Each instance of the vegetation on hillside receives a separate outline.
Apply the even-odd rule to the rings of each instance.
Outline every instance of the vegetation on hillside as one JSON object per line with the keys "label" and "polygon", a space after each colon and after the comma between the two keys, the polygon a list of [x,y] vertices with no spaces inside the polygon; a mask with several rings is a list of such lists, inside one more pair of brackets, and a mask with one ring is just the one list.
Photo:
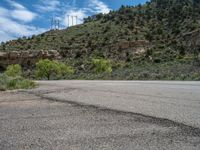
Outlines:
{"label": "vegetation on hillside", "polygon": [[[200,67],[194,65],[193,61],[199,61],[200,43],[190,45],[184,36],[188,33],[200,30],[200,4],[199,0],[152,0],[143,5],[133,6],[123,6],[117,11],[112,11],[107,14],[99,14],[86,18],[84,23],[80,25],[71,27],[63,30],[54,30],[35,36],[28,38],[25,37],[4,43],[1,44],[0,49],[2,51],[25,50],[36,50],[40,49],[49,50],[54,49],[60,52],[65,62],[76,68],[75,74],[69,76],[72,78],[82,78],[86,79],[91,78],[100,78],[127,79],[177,79],[174,77],[180,77],[180,79],[193,80],[198,78]],[[151,48],[145,51],[145,53],[139,56],[134,55],[131,50],[123,50],[119,48],[115,48],[118,43],[136,41],[142,41],[140,40],[151,42]],[[92,58],[101,58],[111,60],[114,65],[112,69],[112,72],[109,76],[103,72],[94,75]],[[175,66],[182,71],[175,72],[174,70]],[[189,42],[196,40],[196,39],[189,38]],[[140,75],[144,72],[150,75]],[[181,69],[185,67],[188,72]],[[119,57],[124,53],[124,57]]]}

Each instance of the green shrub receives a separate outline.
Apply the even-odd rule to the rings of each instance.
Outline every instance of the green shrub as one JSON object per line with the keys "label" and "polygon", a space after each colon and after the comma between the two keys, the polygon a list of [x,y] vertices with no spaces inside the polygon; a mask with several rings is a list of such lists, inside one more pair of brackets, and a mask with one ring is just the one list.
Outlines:
{"label": "green shrub", "polygon": [[10,90],[19,89],[26,89],[33,88],[37,85],[34,82],[23,78],[24,77],[17,76],[19,77],[13,77],[5,75],[7,74],[4,74],[0,75],[0,91]]}
{"label": "green shrub", "polygon": [[13,89],[27,89],[35,87],[37,85],[32,81],[28,80],[21,77],[17,77],[15,78],[11,78],[7,84],[7,88],[12,90]]}
{"label": "green shrub", "polygon": [[48,60],[49,59],[43,59],[45,60],[41,60],[37,63],[36,64],[36,77],[40,79],[46,79],[50,80],[52,76],[53,77],[54,76],[55,78],[59,78],[67,74],[72,74],[74,73],[74,69],[70,66],[68,66],[68,65],[61,62]]}
{"label": "green shrub", "polygon": [[5,73],[7,76],[14,77],[21,76],[22,74],[22,69],[20,65],[18,64],[14,64],[16,65],[9,65],[6,70]]}
{"label": "green shrub", "polygon": [[102,58],[98,59],[92,59],[92,63],[96,73],[104,73],[102,72],[111,73],[112,71],[112,65],[110,61]]}
{"label": "green shrub", "polygon": [[64,63],[59,62],[58,64],[59,68],[59,75],[64,76],[67,74],[74,74],[75,71],[74,70],[72,67]]}
{"label": "green shrub", "polygon": [[9,80],[8,76],[4,75],[6,74],[1,74],[0,77],[0,91],[5,91],[7,88],[7,83]]}

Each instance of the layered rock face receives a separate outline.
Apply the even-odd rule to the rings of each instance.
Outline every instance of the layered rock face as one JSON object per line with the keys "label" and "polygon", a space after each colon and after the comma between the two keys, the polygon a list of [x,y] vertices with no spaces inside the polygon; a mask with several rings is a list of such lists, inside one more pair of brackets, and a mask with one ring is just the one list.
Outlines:
{"label": "layered rock face", "polygon": [[[128,57],[135,58],[136,58],[144,54],[147,50],[151,48],[152,46],[150,42],[145,40],[138,40],[138,41],[122,42],[119,43],[110,47],[111,51],[117,51],[121,54],[119,56],[118,54],[118,59],[122,60],[126,60]],[[115,55],[114,57],[116,57]]]}
{"label": "layered rock face", "polygon": [[22,67],[29,68],[33,67],[36,63],[37,62],[41,59],[60,59],[60,53],[58,51],[54,50],[45,51],[43,50],[39,50],[37,51],[18,51],[4,52],[0,52],[0,66],[1,70],[9,65],[14,64],[20,64]]}
{"label": "layered rock face", "polygon": [[183,37],[183,41],[185,41],[186,45],[186,47],[198,49],[200,49],[200,29],[196,30],[192,32],[186,33]]}
{"label": "layered rock face", "polygon": [[[61,51],[60,52],[63,58],[70,59],[88,59],[89,56],[99,56],[99,53],[102,57],[102,55],[107,58],[109,59],[116,60],[126,60],[129,58],[137,58],[143,55],[146,51],[152,47],[152,45],[149,41],[145,40],[139,40],[135,41],[131,41],[117,42],[104,47],[106,48],[102,50],[101,48],[99,49],[97,44],[96,47],[84,47],[81,49],[79,48],[75,49],[69,49],[71,48],[64,49]],[[98,54],[95,53],[98,51]]]}

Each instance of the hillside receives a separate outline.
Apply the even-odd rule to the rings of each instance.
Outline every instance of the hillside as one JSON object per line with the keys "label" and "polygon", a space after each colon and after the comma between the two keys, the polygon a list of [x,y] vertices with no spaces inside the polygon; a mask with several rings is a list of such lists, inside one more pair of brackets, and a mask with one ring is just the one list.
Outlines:
{"label": "hillside", "polygon": [[[114,65],[114,69],[111,76],[104,75],[104,74],[96,76],[94,78],[125,79],[177,79],[200,79],[199,74],[200,68],[192,63],[194,60],[198,59],[200,43],[197,39],[199,37],[200,21],[200,0],[153,0],[143,5],[134,6],[123,6],[117,11],[112,11],[108,14],[99,14],[86,18],[84,23],[64,30],[55,30],[49,31],[40,35],[29,38],[22,38],[4,43],[1,44],[0,51],[23,51],[46,50],[58,50],[63,60],[71,64],[75,67],[78,67],[76,76],[72,78],[92,78],[93,76],[89,62],[90,59],[96,57],[101,57],[112,60]],[[84,69],[79,66],[85,66]],[[138,74],[142,74],[140,78]],[[197,34],[197,36],[192,36]],[[194,43],[193,41],[198,41]]]}

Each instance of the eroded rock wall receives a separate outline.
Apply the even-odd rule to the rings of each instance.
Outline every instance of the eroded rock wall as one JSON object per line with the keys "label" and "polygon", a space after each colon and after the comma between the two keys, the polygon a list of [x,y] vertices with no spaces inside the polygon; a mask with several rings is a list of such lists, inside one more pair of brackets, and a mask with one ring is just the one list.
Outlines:
{"label": "eroded rock wall", "polygon": [[193,31],[185,34],[184,36],[183,34],[183,41],[185,41],[186,46],[190,48],[200,48],[200,29]]}
{"label": "eroded rock wall", "polygon": [[1,68],[5,68],[9,65],[14,64],[19,64],[24,67],[29,68],[34,66],[36,62],[37,62],[41,59],[60,59],[60,55],[58,51],[54,50],[45,51],[43,50],[40,50],[36,51],[16,51],[4,52],[0,52],[0,66]]}

